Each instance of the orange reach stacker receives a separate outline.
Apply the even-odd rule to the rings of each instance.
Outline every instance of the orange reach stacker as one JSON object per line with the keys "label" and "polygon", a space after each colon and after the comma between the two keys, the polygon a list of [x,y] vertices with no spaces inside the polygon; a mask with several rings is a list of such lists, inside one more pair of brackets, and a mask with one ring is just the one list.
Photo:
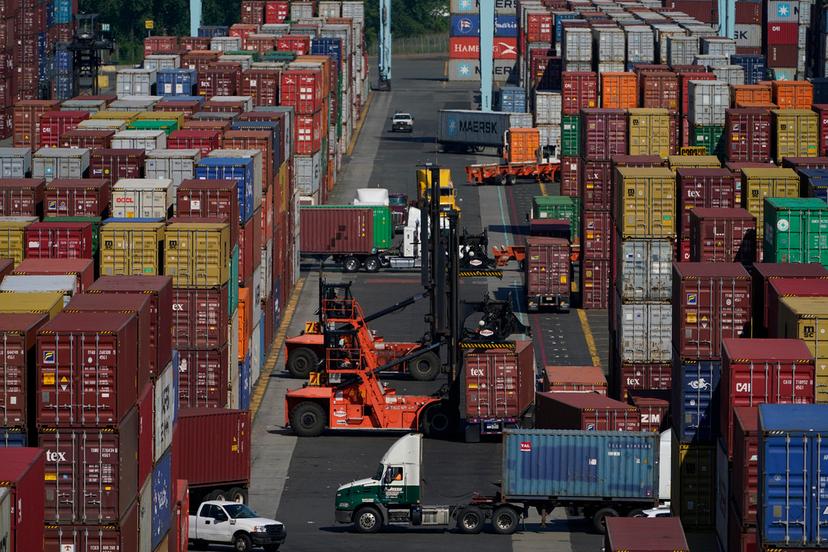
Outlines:
{"label": "orange reach stacker", "polygon": [[466,167],[467,183],[477,185],[491,183],[505,185],[512,185],[516,183],[518,178],[530,178],[540,182],[553,182],[560,168],[560,164],[552,150],[550,158],[544,151],[550,148],[540,147],[540,134],[538,129],[511,128],[504,133],[503,161],[498,163],[474,164]]}

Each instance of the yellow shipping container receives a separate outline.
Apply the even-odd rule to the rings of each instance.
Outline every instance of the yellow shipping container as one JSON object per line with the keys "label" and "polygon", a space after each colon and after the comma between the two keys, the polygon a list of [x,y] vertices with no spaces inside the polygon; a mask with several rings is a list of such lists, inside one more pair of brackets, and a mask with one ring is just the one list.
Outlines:
{"label": "yellow shipping container", "polygon": [[0,293],[0,313],[41,313],[48,314],[50,319],[54,318],[64,308],[64,294],[60,292],[45,292],[27,293],[10,292],[6,293]]}
{"label": "yellow shipping container", "polygon": [[161,275],[161,253],[164,237],[165,224],[161,222],[112,222],[102,225],[100,232],[100,274],[104,276],[123,275]]}
{"label": "yellow shipping container", "polygon": [[828,403],[828,298],[816,297],[783,297],[780,301],[777,325],[778,338],[797,338],[804,341],[816,360],[816,401],[820,403]]}
{"label": "yellow shipping container", "polygon": [[176,121],[178,130],[182,127],[185,119],[185,112],[165,112],[145,111],[137,114],[134,120],[151,120],[155,121],[162,120],[169,120]]}
{"label": "yellow shipping container", "polygon": [[715,522],[716,496],[716,445],[692,444],[681,443],[674,431],[672,436],[671,481],[671,509],[674,516],[680,516],[683,524],[686,528],[701,529],[713,529]]}
{"label": "yellow shipping container", "polygon": [[128,111],[103,110],[90,114],[90,119],[110,119],[123,120],[130,122],[136,117],[137,113]]}
{"label": "yellow shipping container", "polygon": [[[278,197],[276,200],[279,214],[287,213],[289,208],[289,203],[293,199],[288,197],[289,181],[289,168],[288,163],[286,160],[279,169],[278,174]],[[274,215],[274,221],[276,218]]]}
{"label": "yellow shipping container", "polygon": [[776,139],[774,153],[777,164],[781,162],[783,157],[818,157],[819,143],[818,118],[815,112],[802,109],[785,109],[783,110],[772,110],[773,122]]}
{"label": "yellow shipping container", "polygon": [[210,287],[219,286],[227,282],[229,277],[230,239],[229,225],[224,223],[192,223],[177,222],[168,225],[165,230],[164,241],[164,274],[172,277],[174,287]]}
{"label": "yellow shipping container", "polygon": [[0,217],[0,258],[5,258],[12,259],[15,266],[23,260],[25,249],[25,230],[29,225],[40,220],[36,217]]}
{"label": "yellow shipping container", "polygon": [[721,163],[718,157],[706,155],[699,156],[685,155],[672,155],[667,158],[669,167],[674,173],[677,168],[721,168]]}
{"label": "yellow shipping container", "polygon": [[670,153],[670,116],[667,109],[641,108],[628,109],[629,115],[628,127],[629,131],[629,155],[658,155],[665,159]]}
{"label": "yellow shipping container", "polygon": [[620,180],[617,195],[617,207],[619,211],[618,229],[623,238],[667,238],[676,236],[675,214],[676,210],[675,185],[675,178],[670,169],[661,167],[651,168],[624,167],[617,169]]}
{"label": "yellow shipping container", "polygon": [[762,243],[764,232],[764,199],[780,197],[799,197],[800,187],[800,180],[797,174],[793,169],[785,168],[743,168],[742,173],[742,205],[756,218],[757,236],[757,244]]}

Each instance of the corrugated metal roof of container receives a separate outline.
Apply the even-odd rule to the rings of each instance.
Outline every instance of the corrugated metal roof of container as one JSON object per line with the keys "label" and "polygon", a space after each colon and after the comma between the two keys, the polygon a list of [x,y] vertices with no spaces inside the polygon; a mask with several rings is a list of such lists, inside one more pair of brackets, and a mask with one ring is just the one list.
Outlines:
{"label": "corrugated metal roof of container", "polygon": [[762,431],[784,431],[789,430],[809,432],[823,432],[828,431],[828,405],[824,404],[807,405],[803,404],[759,404],[759,426]]}

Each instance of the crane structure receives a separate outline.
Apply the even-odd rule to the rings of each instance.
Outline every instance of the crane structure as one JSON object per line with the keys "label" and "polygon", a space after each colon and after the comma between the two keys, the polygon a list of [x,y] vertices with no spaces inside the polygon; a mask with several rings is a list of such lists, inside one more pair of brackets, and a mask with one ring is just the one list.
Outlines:
{"label": "crane structure", "polygon": [[392,45],[391,18],[391,0],[379,0],[379,17],[378,50],[378,81],[377,90],[384,91],[391,91]]}
{"label": "crane structure", "polygon": [[495,0],[479,0],[480,37],[479,52],[481,84],[480,93],[480,109],[484,112],[492,112],[493,78],[493,60],[495,17]]}

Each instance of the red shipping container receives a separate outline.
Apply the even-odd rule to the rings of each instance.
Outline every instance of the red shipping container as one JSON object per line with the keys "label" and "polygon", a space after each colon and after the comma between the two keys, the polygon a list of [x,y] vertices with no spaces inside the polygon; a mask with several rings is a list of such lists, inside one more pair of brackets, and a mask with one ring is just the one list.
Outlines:
{"label": "red shipping container", "polygon": [[583,162],[583,167],[581,173],[581,196],[584,209],[594,210],[609,211],[612,205],[613,197],[613,191],[612,181],[613,173],[611,161],[593,161],[587,160]]}
{"label": "red shipping container", "polygon": [[730,485],[737,516],[741,521],[740,525],[755,525],[756,521],[758,498],[758,438],[759,434],[758,423],[758,406],[750,407],[738,406],[733,408],[733,434],[732,447],[727,453],[734,463],[730,478]]}
{"label": "red shipping container", "polygon": [[774,279],[819,279],[828,280],[828,271],[822,265],[815,263],[754,263],[752,272],[753,282],[754,312],[753,337],[760,337],[768,335],[769,312],[770,296],[770,281]]}
{"label": "red shipping container", "polygon": [[262,152],[263,172],[263,191],[266,192],[275,178],[278,167],[274,167],[274,154],[273,133],[269,130],[231,130],[226,132],[223,138],[223,148],[228,149],[255,149]]}
{"label": "red shipping container", "polygon": [[580,393],[597,393],[603,395],[607,395],[607,381],[601,368],[597,366],[546,366],[542,373],[542,387],[544,391]]}
{"label": "red shipping container", "polygon": [[279,93],[280,105],[294,106],[297,114],[308,115],[316,113],[322,106],[324,92],[323,75],[321,71],[307,70],[291,70],[282,72],[280,76]]}
{"label": "red shipping container", "polygon": [[93,258],[92,243],[92,224],[77,222],[35,222],[25,229],[25,258],[77,258],[88,259]]}
{"label": "red shipping container", "polygon": [[720,381],[721,413],[720,431],[730,457],[733,449],[734,407],[755,407],[762,403],[783,404],[814,404],[816,383],[814,357],[804,342],[798,339],[724,339],[722,345],[722,373]]}
{"label": "red shipping container", "polygon": [[739,25],[761,25],[763,22],[763,17],[762,2],[738,2],[735,7],[735,23]]}
{"label": "red shipping container", "polygon": [[599,260],[590,259],[585,257],[582,261],[581,278],[582,309],[607,309],[610,281],[610,260],[601,259]]}
{"label": "red shipping container", "polygon": [[90,177],[94,179],[103,179],[113,184],[122,178],[142,178],[145,161],[145,150],[141,149],[95,149],[90,153]]}
{"label": "red shipping container", "polygon": [[137,401],[137,390],[147,382],[138,376],[138,320],[134,314],[109,312],[81,313],[61,313],[41,329],[38,335],[37,375],[38,405],[37,423],[42,427],[94,427],[117,425]]}
{"label": "red shipping container", "polygon": [[209,99],[203,104],[201,112],[204,113],[232,113],[237,115],[245,110],[245,100],[235,101],[215,101],[211,98]]}
{"label": "red shipping container", "polygon": [[296,115],[294,119],[295,126],[294,143],[294,153],[298,155],[311,155],[317,152],[321,149],[323,129],[322,128],[322,109],[311,115]]}
{"label": "red shipping container", "polygon": [[553,33],[553,21],[551,13],[533,12],[528,12],[526,16],[525,38],[527,42],[543,42],[550,43],[554,40]]}
{"label": "red shipping container", "polygon": [[499,60],[517,60],[517,38],[511,37],[494,37],[493,50],[494,59]]}
{"label": "red shipping container", "polygon": [[771,159],[772,129],[770,113],[767,109],[747,108],[726,109],[725,137],[727,158],[731,161],[770,163]]}
{"label": "red shipping container", "polygon": [[77,277],[78,283],[78,287],[81,291],[85,291],[94,281],[94,261],[91,259],[53,259],[47,258],[41,259],[35,258],[33,259],[25,259],[15,267],[11,273],[17,275],[73,275]]}
{"label": "red shipping container", "polygon": [[184,53],[195,50],[199,51],[210,50],[210,37],[197,37],[183,36],[179,38],[179,42],[180,50]]}
{"label": "red shipping container", "polygon": [[167,149],[199,149],[202,156],[207,156],[211,150],[221,148],[222,132],[217,130],[184,129],[174,131],[167,137]]}
{"label": "red shipping container", "polygon": [[179,349],[180,368],[179,377],[179,399],[181,407],[203,407],[222,408],[227,407],[229,382],[230,377],[228,363],[228,345],[226,344],[219,348],[207,349]]}
{"label": "red shipping container", "polygon": [[[768,67],[796,67],[799,57],[799,52],[797,44],[768,44],[766,59]],[[795,30],[797,28],[797,24],[791,24]],[[796,34],[794,40],[796,43]]]}
{"label": "red shipping container", "polygon": [[[743,521],[736,510],[734,503],[730,501],[729,508],[728,521],[727,548],[728,552],[760,552],[755,524],[749,527],[747,521]],[[792,548],[785,551],[796,552]]]}
{"label": "red shipping container", "polygon": [[14,266],[14,263],[12,259],[0,259],[0,280],[7,275],[11,274]]}
{"label": "red shipping container", "polygon": [[672,110],[679,110],[679,88],[678,77],[675,73],[669,72],[648,72],[640,75],[639,79],[640,87],[640,105],[645,108],[662,108]]}
{"label": "red shipping container", "polygon": [[479,59],[480,52],[479,49],[479,37],[451,37],[449,40],[449,58],[454,59]]}
{"label": "red shipping container", "polygon": [[277,38],[276,45],[276,51],[294,52],[298,55],[308,55],[310,52],[310,36],[304,35],[298,35],[288,34]]}
{"label": "red shipping container", "polygon": [[819,155],[822,156],[828,155],[828,104],[819,104],[813,105],[813,109],[817,114],[818,118],[819,138]]}
{"label": "red shipping container", "polygon": [[[173,472],[178,478],[186,479],[190,487],[228,483],[241,483],[243,487],[249,482],[251,461],[251,436],[252,428],[249,412],[238,410],[184,407],[179,411],[178,424],[178,433],[173,443]],[[204,462],[204,450],[211,450],[211,462]]]}
{"label": "red shipping container", "polygon": [[228,36],[233,37],[238,37],[242,39],[242,49],[247,51],[247,38],[252,34],[258,32],[259,26],[255,24],[236,23],[236,24],[230,26]]}
{"label": "red shipping container", "polygon": [[572,156],[563,156],[561,159],[560,169],[561,175],[561,195],[575,197],[579,197],[580,174],[582,163],[580,157]]}
{"label": "red shipping container", "polygon": [[598,105],[598,77],[596,73],[592,72],[570,72],[566,71],[562,73],[562,113],[565,115],[579,115],[581,109],[588,108],[596,108]]}
{"label": "red shipping container", "polygon": [[[641,63],[633,64],[633,71],[639,75],[650,72],[659,72],[670,71],[671,67],[666,64],[655,64]],[[696,70],[699,70],[698,66]]]}
{"label": "red shipping container", "polygon": [[783,23],[773,22],[767,24],[766,41],[767,45],[792,45],[796,46],[798,41],[798,23]]}
{"label": "red shipping container", "polygon": [[695,208],[690,213],[690,219],[689,260],[696,262],[752,263],[756,256],[756,220],[747,210],[740,208],[723,209]]}
{"label": "red shipping container", "polygon": [[110,185],[106,179],[65,179],[61,178],[52,181],[46,185],[45,190],[44,212],[46,216],[78,216],[101,217],[109,210],[111,195]]}
{"label": "red shipping container", "polygon": [[638,409],[640,416],[641,431],[661,432],[669,429],[669,418],[668,414],[670,405],[670,392],[666,391],[633,391],[628,393],[628,401]]}
{"label": "red shipping container", "polygon": [[200,95],[209,97],[216,96],[232,96],[237,95],[241,78],[241,64],[229,62],[212,62],[202,71],[198,71],[198,90]]}
{"label": "red shipping container", "polygon": [[675,311],[673,318],[673,344],[681,359],[714,360],[721,358],[721,341],[726,338],[746,336],[749,329],[751,317],[751,285],[750,276],[741,264],[734,263],[674,263],[673,278],[673,303]]}
{"label": "red shipping container", "polygon": [[13,146],[30,146],[36,150],[40,145],[40,116],[44,113],[58,108],[60,102],[56,100],[24,100],[16,102],[13,109],[13,125],[14,131]]}
{"label": "red shipping container", "polygon": [[144,57],[155,54],[177,54],[179,50],[178,43],[178,37],[174,36],[149,36],[144,39]]}
{"label": "red shipping container", "polygon": [[700,70],[700,67],[699,70],[692,72],[687,72],[678,74],[679,86],[680,88],[681,114],[685,116],[689,114],[689,82],[692,80],[716,80],[716,75],[712,73]]}
{"label": "red shipping container", "polygon": [[526,271],[526,291],[529,311],[538,310],[546,306],[553,306],[563,309],[569,309],[571,283],[569,277],[571,269],[569,240],[560,238],[530,236],[526,241],[526,259],[524,263]]}
{"label": "red shipping container", "polygon": [[29,402],[34,396],[33,390],[30,386],[34,385],[30,375],[35,359],[35,345],[37,332],[48,320],[48,315],[39,313],[0,313],[0,337],[3,343],[3,361],[0,367],[0,402],[3,406],[0,416],[0,421],[5,428],[29,428],[33,419],[34,405]]}
{"label": "red shipping container", "polygon": [[41,216],[45,184],[44,179],[0,179],[0,216]]}
{"label": "red shipping container", "polygon": [[43,487],[45,459],[44,451],[38,448],[4,448],[2,467],[0,467],[0,479],[9,491],[8,502],[10,509],[5,520],[4,535],[4,548],[9,552],[25,552],[42,550],[44,534],[44,498]]}
{"label": "red shipping container", "polygon": [[726,169],[706,168],[680,168],[676,170],[677,190],[676,196],[678,200],[677,210],[681,215],[678,219],[680,229],[679,233],[680,239],[690,239],[690,210],[699,207],[722,208],[731,208],[735,206],[735,197],[736,185],[732,173]]}
{"label": "red shipping container", "polygon": [[540,392],[535,395],[535,428],[546,429],[600,431],[641,431],[640,415],[636,407],[595,393]]}
{"label": "red shipping container", "polygon": [[230,222],[231,234],[231,245],[235,246],[239,241],[239,213],[237,187],[235,181],[219,180],[188,180],[183,180],[177,191],[176,204],[176,216],[182,218],[225,218]]}
{"label": "red shipping container", "polygon": [[215,348],[224,346],[228,339],[227,327],[229,322],[228,311],[228,286],[226,284],[220,287],[208,288],[173,288],[172,327],[172,342],[174,347],[195,349],[200,348]]}
{"label": "red shipping container", "polygon": [[534,350],[531,341],[517,341],[515,351],[495,349],[470,352],[464,355],[463,370],[463,392],[465,396],[465,412],[461,412],[461,416],[467,424],[480,424],[481,433],[487,433],[484,422],[495,420],[505,425],[517,422],[533,403],[535,391],[535,363]]}
{"label": "red shipping container", "polygon": [[86,111],[50,111],[43,114],[40,118],[40,145],[44,147],[59,147],[62,133],[75,129],[81,121],[88,119],[90,114]]}
{"label": "red shipping container", "polygon": [[627,517],[607,519],[603,551],[611,552],[628,552],[659,551],[690,552],[681,522],[678,518],[666,517],[660,517],[653,519],[646,519],[635,517]]}
{"label": "red shipping container", "polygon": [[264,21],[264,16],[265,4],[263,1],[253,0],[245,0],[241,2],[241,14],[240,18],[242,23],[246,24],[261,25]]}
{"label": "red shipping container", "polygon": [[[768,305],[767,304],[768,315],[768,320],[777,322],[778,318],[780,299],[787,297],[828,297],[828,280],[820,279],[794,279],[781,278],[769,280]],[[777,324],[772,324],[768,331],[769,337],[780,337]]]}
{"label": "red shipping container", "polygon": [[163,101],[156,103],[153,107],[153,111],[158,112],[177,112],[184,113],[186,118],[201,110],[201,103],[197,100],[190,100],[188,101]]}
{"label": "red shipping container", "polygon": [[582,156],[585,160],[602,161],[609,161],[616,155],[627,155],[627,116],[625,110],[617,109],[584,109],[582,113],[581,128],[582,126],[581,145]]}
{"label": "red shipping container", "polygon": [[639,390],[651,391],[655,390],[670,391],[672,379],[671,375],[672,365],[668,363],[622,363],[618,366],[614,366],[614,372],[615,384],[619,390],[619,395],[622,400],[627,400],[630,393]]}
{"label": "red shipping container", "polygon": [[828,157],[784,157],[782,161],[782,168],[792,168],[796,169],[803,168],[828,168]]}
{"label": "red shipping container", "polygon": [[279,105],[279,92],[280,72],[275,70],[252,69],[243,72],[240,90],[240,94],[252,97],[255,106],[274,106]]}
{"label": "red shipping container", "polygon": [[60,143],[61,147],[69,147],[95,149],[104,148],[102,149],[110,148],[112,138],[115,134],[115,130],[80,129],[77,128],[67,131],[62,134],[60,138]]}
{"label": "red shipping container", "polygon": [[[169,552],[188,552],[189,548],[189,511],[190,507],[188,485],[186,480],[178,479],[175,482],[175,491],[173,507],[173,519],[170,531]],[[173,478],[178,477],[173,466]]]}
{"label": "red shipping container", "polygon": [[181,67],[184,68],[195,69],[199,77],[200,75],[208,69],[213,62],[217,61],[222,54],[222,52],[209,50],[209,46],[204,50],[193,50],[181,56]]}
{"label": "red shipping container", "polygon": [[139,506],[135,502],[132,508],[124,516],[118,524],[92,525],[46,525],[43,552],[63,552],[70,550],[81,552],[96,552],[100,551],[125,552],[138,552],[138,518]]}
{"label": "red shipping container", "polygon": [[609,211],[596,211],[583,209],[581,213],[582,229],[582,233],[581,244],[584,258],[592,260],[609,260],[611,257],[611,245],[613,226]]}
{"label": "red shipping container", "polygon": [[288,18],[290,9],[288,0],[268,0],[265,5],[265,23],[269,24],[278,23],[283,23]]}
{"label": "red shipping container", "polygon": [[671,8],[677,11],[688,15],[704,23],[712,24],[718,22],[718,8],[717,4],[709,2],[705,0],[675,0],[671,3]]}

